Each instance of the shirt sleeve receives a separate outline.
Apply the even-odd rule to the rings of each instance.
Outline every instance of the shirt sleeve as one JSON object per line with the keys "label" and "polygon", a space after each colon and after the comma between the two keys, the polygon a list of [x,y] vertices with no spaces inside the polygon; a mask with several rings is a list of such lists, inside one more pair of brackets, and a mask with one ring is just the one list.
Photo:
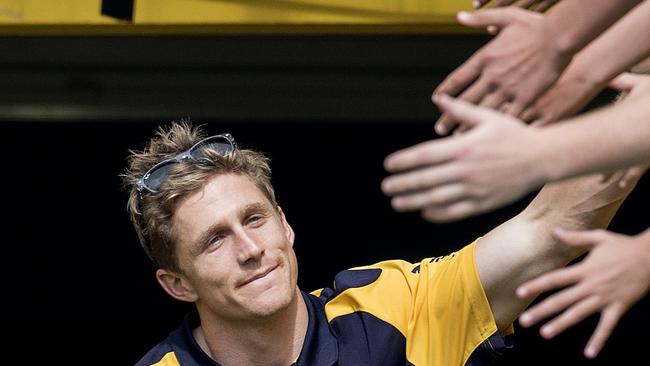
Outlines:
{"label": "shirt sleeve", "polygon": [[497,333],[497,327],[476,268],[474,253],[477,241],[447,256],[425,259],[415,264],[397,260],[381,262],[371,266],[359,267],[344,272],[336,277],[334,298],[325,306],[328,319],[354,312],[368,312],[394,326],[406,339],[406,358],[412,365],[461,366],[466,364],[473,352]]}

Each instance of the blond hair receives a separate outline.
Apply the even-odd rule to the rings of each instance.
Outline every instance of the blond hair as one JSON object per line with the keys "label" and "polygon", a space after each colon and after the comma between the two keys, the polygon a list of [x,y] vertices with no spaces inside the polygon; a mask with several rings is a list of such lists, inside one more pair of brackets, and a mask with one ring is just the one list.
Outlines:
{"label": "blond hair", "polygon": [[263,153],[251,150],[236,149],[230,154],[225,156],[207,148],[203,153],[203,158],[199,160],[183,160],[173,166],[156,193],[142,192],[137,191],[137,182],[149,169],[159,162],[177,155],[191,147],[207,136],[200,126],[194,127],[187,121],[172,122],[168,128],[160,127],[143,151],[130,151],[127,170],[122,175],[124,185],[130,192],[127,207],[132,222],[144,250],[156,267],[178,272],[182,272],[175,254],[175,235],[172,223],[172,218],[177,204],[180,200],[203,187],[211,177],[221,174],[240,174],[249,178],[263,193],[273,206],[277,208],[275,193],[270,181],[271,175],[269,160]]}

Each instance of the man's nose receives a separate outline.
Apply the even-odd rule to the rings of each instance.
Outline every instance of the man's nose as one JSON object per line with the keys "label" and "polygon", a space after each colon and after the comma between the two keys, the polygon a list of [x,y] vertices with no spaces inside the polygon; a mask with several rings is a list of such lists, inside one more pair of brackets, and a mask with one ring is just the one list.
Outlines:
{"label": "man's nose", "polygon": [[242,230],[242,232],[237,236],[239,237],[238,244],[238,256],[240,263],[243,263],[261,258],[264,252],[263,246],[259,244],[259,242],[249,235],[246,231]]}

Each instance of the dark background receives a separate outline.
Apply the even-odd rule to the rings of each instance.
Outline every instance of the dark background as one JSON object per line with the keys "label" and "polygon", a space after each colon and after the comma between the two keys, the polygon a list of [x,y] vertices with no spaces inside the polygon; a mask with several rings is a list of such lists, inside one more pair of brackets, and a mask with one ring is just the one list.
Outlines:
{"label": "dark background", "polygon": [[[158,124],[190,116],[195,123],[206,123],[210,133],[231,132],[241,145],[262,150],[271,156],[278,199],[296,233],[301,288],[308,291],[330,285],[336,271],[395,257],[411,261],[447,253],[468,243],[521,210],[533,196],[486,215],[442,226],[422,221],[417,214],[396,214],[380,191],[383,158],[391,152],[434,137],[432,126],[438,114],[428,97],[442,79],[488,39],[482,36],[326,36],[82,37],[0,37],[0,130],[4,139],[5,262],[5,301],[10,307],[5,312],[11,335],[8,346],[31,364],[53,359],[65,364],[132,364],[177,326],[188,307],[169,298],[156,283],[153,268],[141,250],[126,214],[126,194],[119,186],[129,148],[141,149]],[[645,339],[637,337],[648,323],[647,298],[627,314],[597,361],[587,361],[580,355],[597,320],[597,316],[551,341],[542,341],[536,329],[517,329],[517,349],[502,360],[501,365],[544,365],[552,363],[579,365],[620,365],[620,358],[643,360]],[[610,229],[633,235],[649,226],[645,208],[650,196],[650,184],[647,176],[621,209]],[[595,104],[609,102],[613,94],[603,93]]]}

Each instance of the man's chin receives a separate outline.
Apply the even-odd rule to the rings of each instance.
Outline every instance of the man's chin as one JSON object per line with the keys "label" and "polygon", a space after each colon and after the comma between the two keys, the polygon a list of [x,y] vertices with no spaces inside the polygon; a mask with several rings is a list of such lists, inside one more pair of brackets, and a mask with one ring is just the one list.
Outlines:
{"label": "man's chin", "polygon": [[277,314],[286,309],[290,306],[295,296],[296,291],[291,291],[288,289],[267,289],[267,290],[250,299],[244,303],[253,317],[270,317]]}

